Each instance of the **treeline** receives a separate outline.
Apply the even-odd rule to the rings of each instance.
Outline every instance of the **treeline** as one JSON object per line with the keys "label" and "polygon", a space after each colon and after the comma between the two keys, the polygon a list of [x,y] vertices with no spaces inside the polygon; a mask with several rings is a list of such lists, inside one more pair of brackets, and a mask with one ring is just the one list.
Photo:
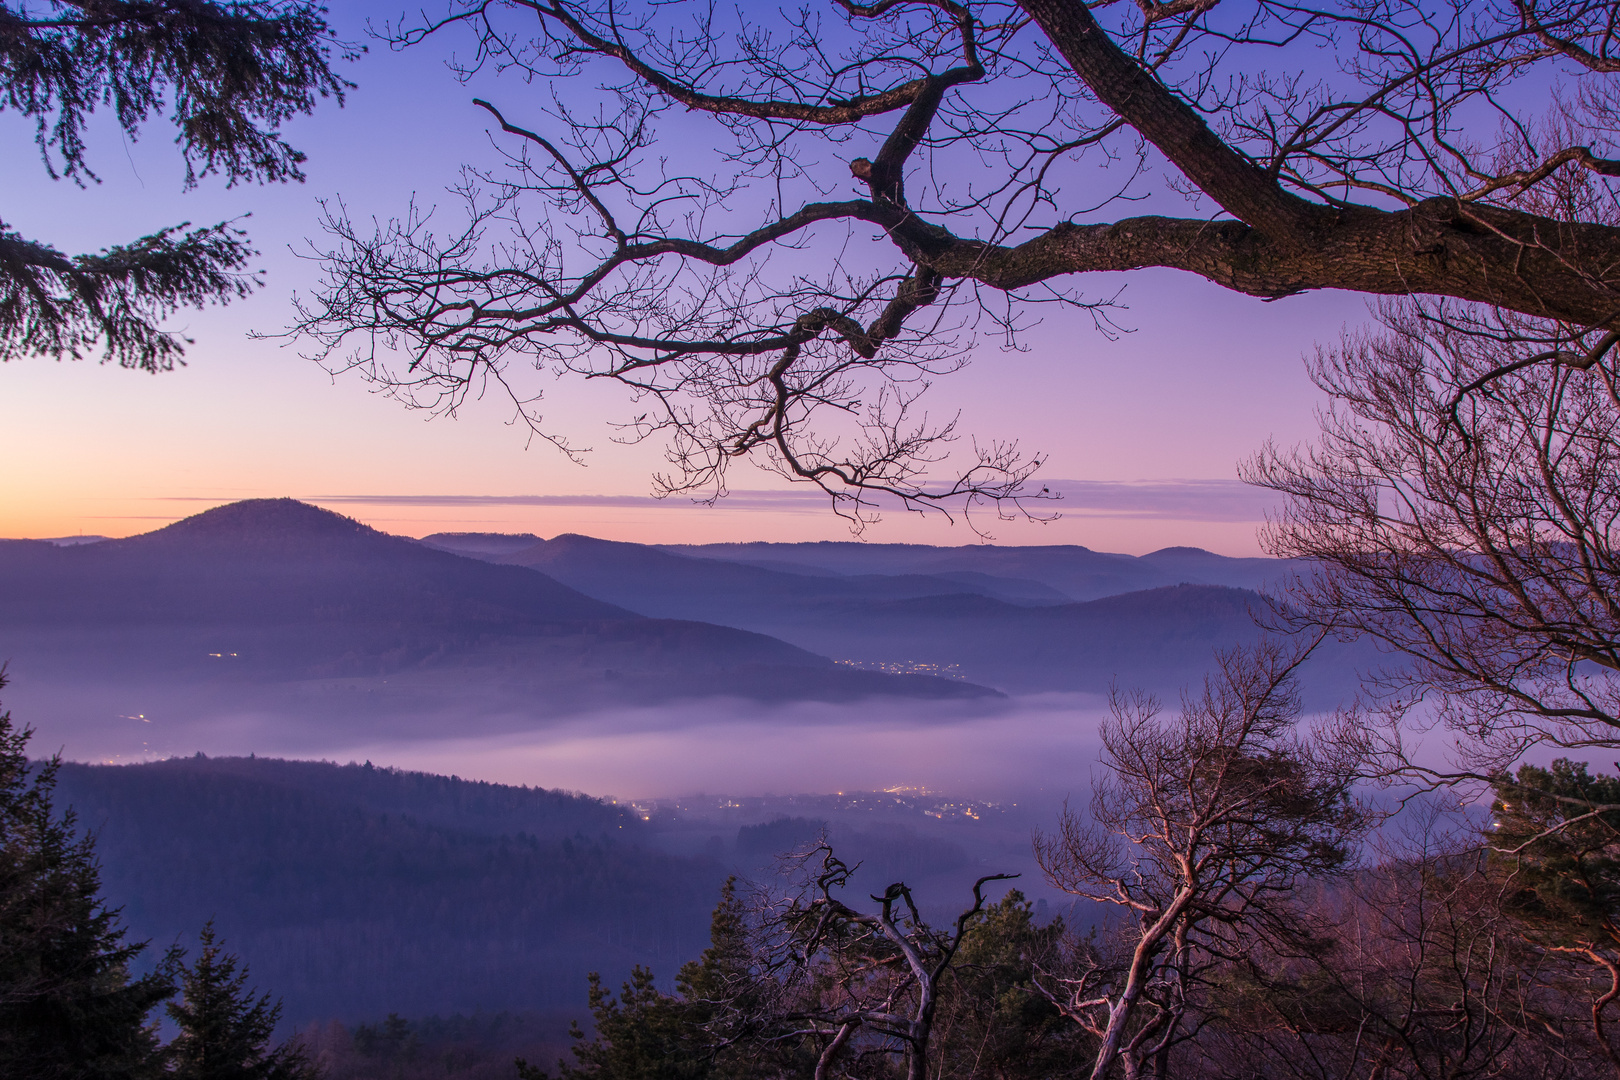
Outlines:
{"label": "treeline", "polygon": [[627,972],[635,962],[660,958],[671,964],[695,952],[723,871],[717,861],[666,855],[641,846],[640,819],[618,807],[588,797],[352,765],[200,757],[132,766],[61,765],[58,796],[97,837],[105,893],[135,935],[165,943],[213,920],[264,983],[285,995],[288,1019],[294,1023],[456,1011],[574,1007],[588,970]]}
{"label": "treeline", "polygon": [[324,1080],[515,1080],[517,1058],[551,1059],[568,1045],[568,1021],[559,1014],[504,1012],[407,1019],[393,1013],[380,1021],[348,1025],[335,1021],[305,1029],[298,1037],[310,1060],[322,1071]]}
{"label": "treeline", "polygon": [[[810,943],[811,905],[783,920],[733,897],[717,916],[714,942],[701,961],[682,968],[677,993],[664,993],[645,970],[614,993],[594,979],[590,985],[593,1032],[576,1030],[576,1046],[564,1061],[525,1061],[526,1080],[559,1074],[567,1080],[876,1077],[985,1080],[1055,1080],[1096,1076],[1226,1080],[1432,1077],[1582,1080],[1615,1075],[1614,1052],[1593,1022],[1609,984],[1578,956],[1560,957],[1503,897],[1499,870],[1478,856],[1453,855],[1390,861],[1332,889],[1303,889],[1289,907],[1303,933],[1261,941],[1232,939],[1194,959],[1179,979],[1156,970],[1137,1009],[1126,1009],[1118,1053],[1099,1071],[1109,1009],[1117,1007],[1139,937],[1135,926],[1116,924],[1078,932],[1059,919],[1042,925],[1017,891],[969,915],[953,956],[933,978],[928,1037],[915,1043],[927,976],[911,971],[900,943],[864,933],[844,914],[811,965],[785,979],[759,943],[775,931]],[[899,933],[917,946],[927,937],[950,942],[951,928],[923,927]]]}

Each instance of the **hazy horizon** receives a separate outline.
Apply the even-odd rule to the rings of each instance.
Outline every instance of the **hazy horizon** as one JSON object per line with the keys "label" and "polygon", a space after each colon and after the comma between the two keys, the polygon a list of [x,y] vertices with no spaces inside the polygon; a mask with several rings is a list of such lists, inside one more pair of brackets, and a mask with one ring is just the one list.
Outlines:
{"label": "hazy horizon", "polygon": [[[573,533],[609,540],[654,544],[853,542],[922,544],[945,547],[981,544],[1010,547],[1076,545],[1099,551],[1138,556],[1171,547],[1197,547],[1234,558],[1263,555],[1255,531],[1276,504],[1275,496],[1232,479],[1043,480],[1060,499],[1028,504],[1031,514],[1057,514],[1056,520],[999,520],[991,509],[953,523],[931,516],[924,523],[889,500],[877,500],[886,516],[857,535],[831,511],[826,495],[805,486],[734,490],[712,508],[686,499],[633,494],[487,495],[417,494],[315,494],[253,491],[229,496],[156,496],[146,501],[170,508],[166,513],[40,519],[24,531],[4,535],[6,539],[71,540],[80,536],[118,539],[144,534],[211,508],[250,498],[293,498],[344,514],[381,531],[418,538],[439,533],[531,533],[544,538]],[[52,525],[76,522],[79,527],[53,530]]]}
{"label": "hazy horizon", "polygon": [[[617,444],[610,425],[638,411],[625,393],[600,383],[532,376],[549,429],[589,451],[581,468],[516,426],[498,395],[465,401],[456,418],[427,422],[354,377],[332,377],[283,339],[249,338],[251,330],[276,335],[292,320],[291,297],[311,287],[318,268],[295,254],[319,233],[320,200],[343,199],[357,220],[395,215],[415,196],[423,206],[445,201],[462,162],[490,163],[489,117],[472,98],[522,105],[523,91],[492,78],[461,85],[430,49],[375,50],[342,72],[358,84],[343,109],[326,105],[285,125],[291,143],[308,154],[305,184],[227,187],[211,180],[184,191],[182,163],[157,124],[139,141],[124,140],[102,113],[91,119],[89,143],[100,182],[87,191],[51,179],[32,152],[0,159],[8,228],[87,252],[182,221],[246,220],[267,286],[229,307],[180,312],[172,324],[194,340],[182,369],[155,377],[84,362],[17,359],[5,365],[7,392],[0,399],[12,466],[0,478],[0,536],[127,535],[236,498],[286,495],[321,500],[394,500],[329,504],[387,531],[417,535],[442,530],[577,532],[639,542],[848,539],[847,525],[811,495],[796,509],[724,499],[711,509],[677,497],[652,506],[650,476],[665,467],[662,443]],[[960,413],[960,431],[981,440],[1016,439],[1046,462],[1038,481],[1070,489],[1067,516],[1052,524],[985,520],[1000,544],[1075,543],[1101,550],[1140,553],[1184,542],[1230,555],[1254,555],[1258,512],[1242,510],[1243,520],[1153,508],[1092,506],[1075,484],[1235,483],[1236,466],[1272,437],[1285,446],[1309,438],[1320,399],[1301,358],[1368,317],[1362,298],[1326,290],[1267,303],[1174,271],[1142,270],[1124,279],[1100,274],[1091,289],[1117,298],[1120,333],[1098,331],[1089,314],[1046,308],[1015,350],[988,334],[967,369],[937,381],[925,404],[940,419]],[[971,529],[898,511],[867,532],[876,542],[974,543]],[[366,21],[398,14],[388,6],[365,1],[331,10],[339,35],[362,39]],[[727,481],[737,493],[784,490],[767,472],[741,467]],[[27,118],[7,112],[0,127],[21,148],[34,140]],[[600,501],[590,506],[541,506],[499,501],[532,497]],[[397,133],[407,130],[437,153],[410,154]],[[487,500],[459,506],[420,500]]]}
{"label": "hazy horizon", "polygon": [[1097,694],[1041,694],[990,702],[798,702],[775,706],[718,698],[639,708],[607,708],[565,718],[512,717],[507,729],[471,735],[392,735],[360,740],[335,732],[324,737],[319,717],[291,727],[286,716],[253,711],[223,712],[183,726],[134,711],[94,725],[80,725],[67,718],[28,719],[41,705],[22,685],[5,690],[6,707],[35,726],[34,751],[88,764],[127,764],[193,755],[274,757],[343,763],[360,762],[500,783],[564,789],[623,799],[671,798],[705,792],[741,796],[872,791],[905,786],[985,799],[1012,799],[1022,792],[1089,787],[1089,770],[1096,760],[1096,725],[1106,706]]}

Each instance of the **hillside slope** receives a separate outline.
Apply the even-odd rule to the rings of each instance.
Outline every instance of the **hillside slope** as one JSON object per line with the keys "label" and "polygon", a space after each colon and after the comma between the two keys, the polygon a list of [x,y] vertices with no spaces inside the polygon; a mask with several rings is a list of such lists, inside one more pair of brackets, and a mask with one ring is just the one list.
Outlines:
{"label": "hillside slope", "polygon": [[834,656],[872,662],[901,661],[956,668],[965,678],[1016,692],[1073,691],[1103,692],[1115,684],[1167,691],[1202,676],[1215,649],[1254,639],[1260,633],[1252,614],[1265,606],[1261,597],[1247,590],[1201,585],[1177,585],[1116,595],[1082,603],[1035,607],[1014,605],[983,596],[949,595],[902,601],[866,602],[801,613],[792,620],[763,620],[755,626]]}
{"label": "hillside slope", "polygon": [[1067,600],[1082,601],[1175,584],[1201,584],[1256,589],[1289,573],[1290,563],[1274,559],[1225,557],[1195,548],[1169,548],[1138,557],[1092,550],[1078,545],[1003,546],[983,544],[943,547],[909,544],[872,544],[826,541],[809,543],[755,543],[666,546],[662,550],[694,557],[822,573],[948,575],[977,574],[1038,582],[1063,594]]}
{"label": "hillside slope", "polygon": [[[1290,564],[1268,559],[1231,559],[1194,548],[1169,548],[1140,557],[1108,554],[1074,546],[1004,548],[836,543],[649,546],[567,534],[523,546],[530,537],[443,533],[426,539],[498,562],[530,566],[596,598],[649,614],[709,621],[762,633],[869,670],[943,671],[1014,694],[1053,691],[1103,692],[1116,684],[1170,692],[1203,676],[1214,650],[1254,639],[1259,633],[1254,617],[1267,603],[1254,589],[1289,574]],[[1369,658],[1330,647],[1308,673],[1321,700],[1348,687],[1353,665]],[[1063,589],[1087,598],[1069,601]]]}
{"label": "hillside slope", "polygon": [[252,968],[253,982],[285,999],[287,1020],[370,1019],[381,1015],[576,1008],[583,1002],[585,973],[598,969],[614,982],[638,962],[669,970],[699,952],[725,870],[711,858],[667,856],[646,846],[639,817],[590,797],[352,765],[197,757],[128,766],[63,765],[56,799],[96,833],[105,893],[137,939],[190,940],[208,919]]}
{"label": "hillside slope", "polygon": [[762,611],[862,600],[898,600],[953,593],[971,593],[1019,603],[1063,603],[1069,599],[1063,593],[1034,581],[967,573],[950,577],[916,574],[874,574],[846,575],[792,572],[722,560],[689,557],[648,546],[567,534],[512,552],[486,556],[496,562],[531,567],[586,594],[651,616],[705,620],[739,626]]}
{"label": "hillside slope", "polygon": [[[581,593],[533,569],[464,557],[387,534],[294,500],[257,500],[220,507],[142,536],[70,547],[32,541],[0,541],[0,662],[9,662],[16,699],[49,734],[80,754],[188,753],[198,747],[315,754],[381,737],[458,735],[516,728],[609,705],[648,706],[685,698],[721,695],[763,701],[853,701],[873,696],[936,699],[993,696],[993,691],[954,680],[890,675],[835,664],[827,657],[754,631],[688,619],[652,619]],[[243,737],[223,744],[211,736],[239,729]]]}

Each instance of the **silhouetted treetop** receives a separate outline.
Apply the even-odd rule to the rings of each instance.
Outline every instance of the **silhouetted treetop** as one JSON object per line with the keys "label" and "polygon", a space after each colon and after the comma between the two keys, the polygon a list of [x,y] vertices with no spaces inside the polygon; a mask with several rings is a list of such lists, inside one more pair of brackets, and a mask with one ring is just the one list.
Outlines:
{"label": "silhouetted treetop", "polygon": [[[0,4],[0,106],[34,122],[36,145],[51,176],[82,183],[98,180],[89,162],[86,126],[98,107],[111,112],[124,135],[132,141],[156,114],[175,127],[188,189],[205,176],[221,175],[228,183],[302,181],[304,154],[286,143],[279,127],[326,97],[341,99],[349,85],[331,70],[333,49],[352,57],[353,49],[336,43],[319,6],[297,0],[250,0],[217,4],[208,0],[46,0],[36,5]],[[241,230],[227,223],[193,229],[188,222],[93,254],[66,255],[45,242],[23,236],[0,219],[0,361],[35,355],[77,359],[100,345],[107,360],[149,371],[166,370],[179,361],[185,341],[160,325],[175,309],[241,298],[259,283],[247,266],[254,253]]]}

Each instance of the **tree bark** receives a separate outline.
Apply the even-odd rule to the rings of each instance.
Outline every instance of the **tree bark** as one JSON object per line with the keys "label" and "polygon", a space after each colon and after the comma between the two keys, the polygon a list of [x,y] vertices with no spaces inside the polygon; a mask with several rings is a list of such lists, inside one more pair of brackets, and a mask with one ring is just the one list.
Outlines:
{"label": "tree bark", "polygon": [[1096,97],[1138,131],[1191,181],[1237,220],[1204,221],[1151,217],[1100,225],[1062,225],[1019,247],[952,252],[953,258],[928,264],[948,276],[973,278],[998,288],[1018,288],[1062,273],[1160,266],[1188,270],[1236,291],[1269,298],[1325,287],[1388,295],[1426,293],[1497,305],[1526,314],[1605,328],[1620,325],[1620,230],[1600,224],[1565,222],[1503,207],[1437,196],[1396,211],[1312,203],[1285,190],[1271,174],[1224,142],[1192,107],[1111,41],[1084,4],[1071,0],[1021,0],[1021,4]]}

